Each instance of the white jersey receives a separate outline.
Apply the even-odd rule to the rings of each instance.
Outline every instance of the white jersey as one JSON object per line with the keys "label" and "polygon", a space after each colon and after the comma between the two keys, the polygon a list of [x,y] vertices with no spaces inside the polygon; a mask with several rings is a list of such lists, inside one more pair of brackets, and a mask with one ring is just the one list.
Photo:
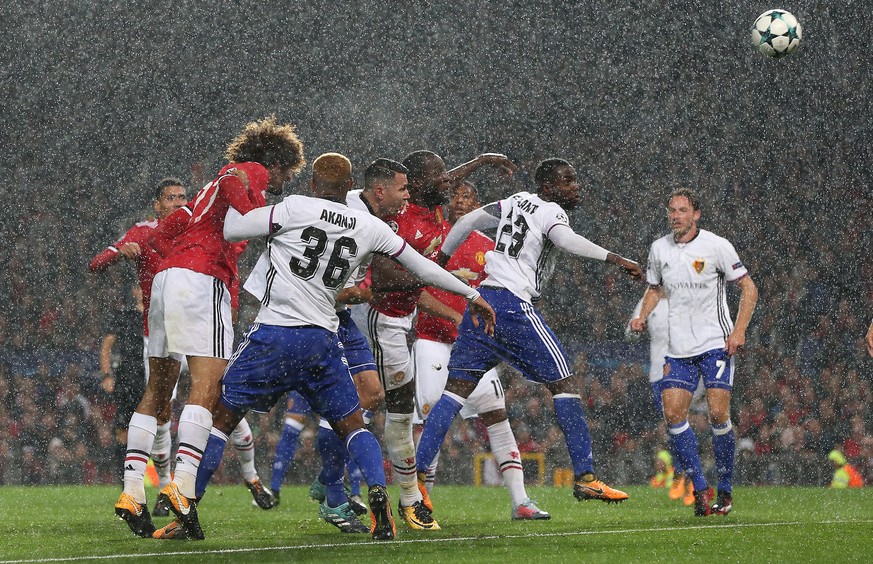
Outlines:
{"label": "white jersey", "polygon": [[[362,190],[352,190],[347,193],[346,203],[349,208],[357,210],[372,215],[372,211],[361,197]],[[365,279],[367,271],[371,262],[371,257],[368,257],[355,271],[348,281],[346,287],[357,285]]]}
{"label": "white jersey", "polygon": [[520,192],[498,202],[501,214],[494,251],[487,252],[485,270],[488,275],[481,286],[493,286],[506,288],[522,299],[533,302],[540,298],[543,286],[553,272],[557,255],[554,245],[548,238],[549,231],[557,225],[569,226],[567,214],[558,204],[541,199],[538,195],[525,192]]}
{"label": "white jersey", "polygon": [[319,198],[292,195],[273,207],[270,220],[274,226],[273,235],[268,238],[267,246],[243,287],[262,302],[255,322],[283,326],[315,325],[336,332],[338,325],[334,299],[355,270],[375,252],[395,256],[401,252],[405,244],[386,224],[368,212],[352,209],[342,204]]}
{"label": "white jersey", "polygon": [[[649,383],[660,381],[663,377],[663,369],[668,348],[669,337],[668,312],[668,303],[666,299],[661,299],[649,315],[647,319],[647,329],[650,341],[649,346],[650,358]],[[632,320],[640,315],[643,300],[640,298],[630,319]]]}
{"label": "white jersey", "polygon": [[647,280],[649,284],[663,287],[669,304],[669,338],[668,355],[672,357],[692,357],[712,349],[723,348],[733,326],[726,299],[725,282],[738,280],[748,273],[730,242],[708,231],[701,229],[696,237],[688,243],[677,244],[670,233],[652,243],[648,259]]}

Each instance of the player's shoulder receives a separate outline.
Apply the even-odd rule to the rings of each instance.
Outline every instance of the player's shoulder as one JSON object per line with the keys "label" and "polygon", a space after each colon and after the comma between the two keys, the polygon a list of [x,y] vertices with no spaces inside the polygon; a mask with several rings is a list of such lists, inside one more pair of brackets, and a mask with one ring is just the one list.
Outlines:
{"label": "player's shoulder", "polygon": [[707,242],[717,244],[730,244],[730,242],[727,238],[723,237],[705,229],[699,229],[699,237],[702,242]]}

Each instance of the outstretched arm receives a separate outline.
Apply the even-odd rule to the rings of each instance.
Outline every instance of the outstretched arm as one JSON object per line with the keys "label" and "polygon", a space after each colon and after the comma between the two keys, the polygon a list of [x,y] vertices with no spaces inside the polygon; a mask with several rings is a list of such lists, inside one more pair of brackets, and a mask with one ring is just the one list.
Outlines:
{"label": "outstretched arm", "polygon": [[447,172],[452,180],[453,185],[457,185],[480,167],[487,165],[497,167],[503,174],[510,175],[519,169],[509,158],[502,154],[496,153],[484,153],[469,161]]}
{"label": "outstretched arm", "polygon": [[406,268],[417,276],[427,285],[436,287],[465,297],[470,301],[469,306],[471,315],[475,326],[480,326],[477,317],[482,317],[485,323],[485,330],[489,335],[493,333],[495,318],[494,311],[486,301],[482,299],[478,291],[468,286],[433,262],[423,257],[410,247],[407,244],[395,258]]}
{"label": "outstretched arm", "polygon": [[558,224],[551,228],[547,235],[557,248],[575,255],[607,262],[619,265],[634,279],[642,279],[642,270],[638,263],[611,252],[599,246],[582,236],[574,232],[568,225]]}
{"label": "outstretched arm", "polygon": [[451,256],[474,230],[484,230],[496,228],[499,224],[500,218],[500,207],[498,203],[492,203],[472,211],[459,219],[451,229],[442,246],[438,256],[437,261],[440,265],[445,266]]}
{"label": "outstretched arm", "polygon": [[273,233],[272,214],[274,206],[254,208],[243,216],[233,208],[229,208],[225,218],[224,229],[224,236],[227,241],[232,242],[236,242],[269,235]]}

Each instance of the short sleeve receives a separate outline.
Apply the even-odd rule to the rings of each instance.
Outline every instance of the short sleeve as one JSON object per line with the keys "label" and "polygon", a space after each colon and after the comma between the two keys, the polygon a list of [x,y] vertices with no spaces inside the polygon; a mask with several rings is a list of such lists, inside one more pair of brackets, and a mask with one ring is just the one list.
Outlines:
{"label": "short sleeve", "polygon": [[656,286],[660,286],[662,282],[660,263],[657,258],[656,244],[653,244],[650,248],[647,260],[646,280],[649,285]]}
{"label": "short sleeve", "polygon": [[551,229],[558,225],[570,227],[568,214],[557,204],[550,206],[544,210],[543,219],[542,232],[547,238]]}
{"label": "short sleeve", "polygon": [[382,221],[377,220],[371,222],[374,241],[373,252],[382,254],[393,257],[399,254],[402,250],[406,243],[401,237],[394,233],[392,229]]}
{"label": "short sleeve", "polygon": [[718,248],[718,270],[725,274],[725,279],[730,282],[738,280],[749,273],[741,261],[732,244],[727,239],[722,239]]}

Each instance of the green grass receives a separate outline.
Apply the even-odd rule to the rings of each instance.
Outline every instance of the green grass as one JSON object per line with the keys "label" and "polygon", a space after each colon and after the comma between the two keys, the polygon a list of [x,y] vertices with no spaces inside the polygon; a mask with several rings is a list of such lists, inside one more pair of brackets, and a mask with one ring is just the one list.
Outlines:
{"label": "green grass", "polygon": [[[345,535],[317,519],[317,506],[308,500],[306,487],[284,487],[281,506],[269,512],[252,507],[249,493],[241,486],[212,487],[200,507],[201,521],[208,538],[204,541],[156,541],[132,537],[126,525],[115,519],[112,509],[119,490],[111,487],[0,487],[0,564],[12,561],[50,561],[54,559],[134,561],[168,555],[181,561],[214,562],[271,562],[275,561],[360,562],[402,561],[439,562],[661,562],[722,561],[745,562],[854,562],[868,559],[873,552],[873,489],[835,491],[823,488],[736,488],[734,510],[728,517],[695,518],[690,508],[667,499],[665,491],[641,487],[628,489],[632,499],[619,506],[595,502],[576,503],[568,488],[530,488],[530,494],[553,518],[543,522],[510,522],[508,494],[501,488],[437,486],[433,498],[442,530],[437,532],[412,531],[399,522],[397,542],[373,543],[367,535]],[[397,487],[390,487],[389,491],[396,501]],[[157,492],[149,490],[151,504]]]}

